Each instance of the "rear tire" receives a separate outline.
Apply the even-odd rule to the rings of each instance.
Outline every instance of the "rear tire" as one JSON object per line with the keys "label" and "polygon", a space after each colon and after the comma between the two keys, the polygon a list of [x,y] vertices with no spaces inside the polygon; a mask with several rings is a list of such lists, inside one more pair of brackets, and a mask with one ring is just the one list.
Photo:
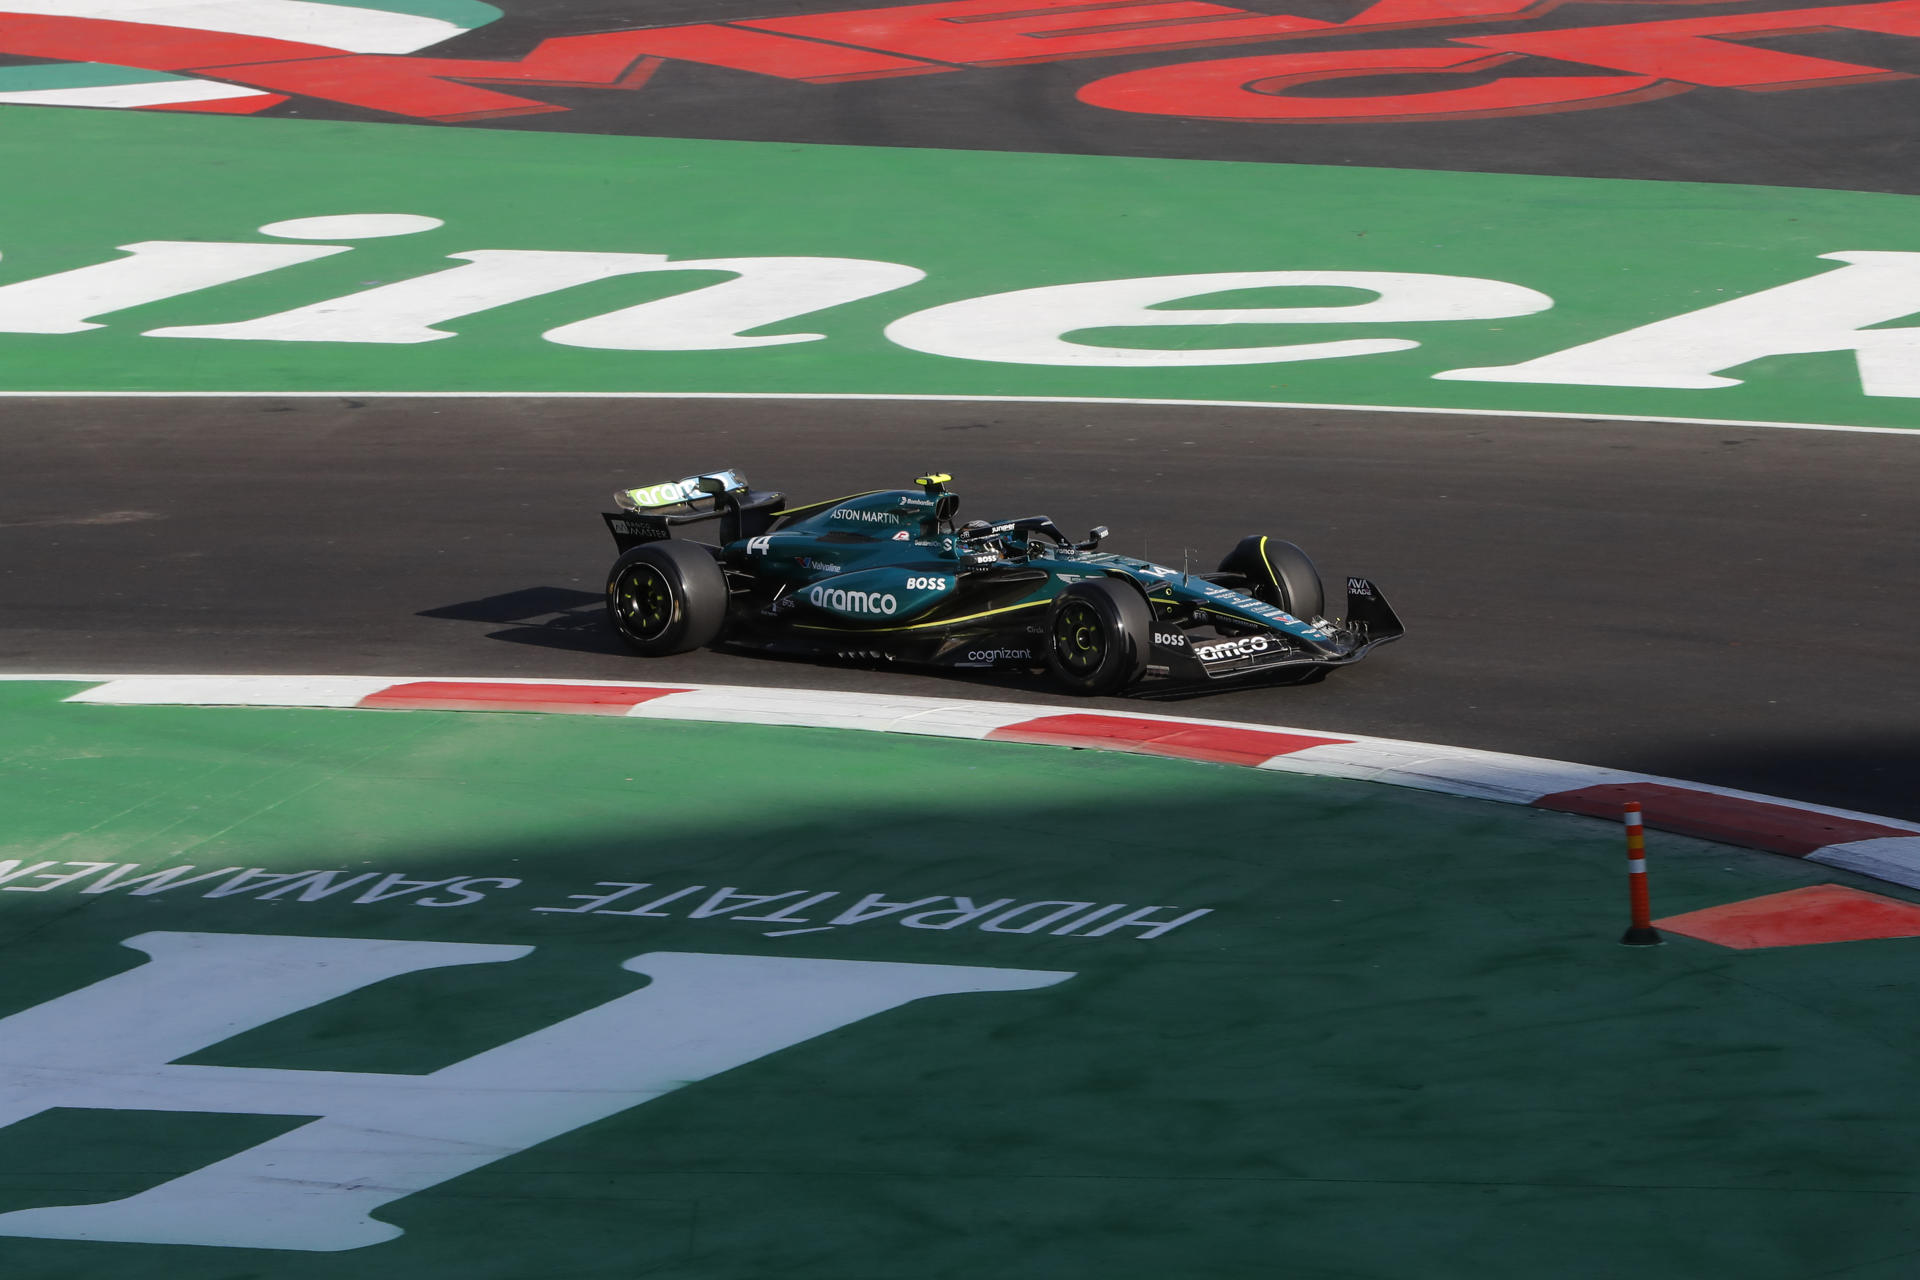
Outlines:
{"label": "rear tire", "polygon": [[1306,621],[1323,615],[1325,604],[1321,578],[1311,559],[1295,544],[1261,535],[1250,535],[1242,540],[1220,563],[1220,571],[1240,574],[1248,580],[1250,593],[1264,602]]}
{"label": "rear tire", "polygon": [[1143,677],[1152,643],[1152,613],[1143,595],[1132,586],[1110,579],[1095,579],[1072,584],[1056,599],[1049,613],[1045,656],[1047,667],[1057,681],[1074,693],[1090,696],[1114,694]]}
{"label": "rear tire", "polygon": [[718,638],[726,619],[729,595],[724,573],[712,556],[700,547],[671,540],[642,545],[625,552],[610,570],[606,591],[607,615],[614,630],[631,649],[645,656],[667,656],[705,646]]}

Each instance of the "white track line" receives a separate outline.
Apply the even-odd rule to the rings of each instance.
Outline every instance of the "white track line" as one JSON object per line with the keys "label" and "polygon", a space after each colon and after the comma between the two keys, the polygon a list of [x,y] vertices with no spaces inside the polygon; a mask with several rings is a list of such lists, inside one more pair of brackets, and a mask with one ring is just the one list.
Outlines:
{"label": "white track line", "polygon": [[635,399],[849,401],[1058,404],[1304,410],[1709,426],[1920,436],[1920,429],[1756,420],[1405,405],[1373,405],[1336,403],[1106,397],[844,393],[517,390],[513,391],[358,391],[354,390],[254,391],[225,390],[185,391],[101,391],[48,389],[44,390],[0,390],[0,398],[77,399],[231,399],[235,398],[308,399]]}

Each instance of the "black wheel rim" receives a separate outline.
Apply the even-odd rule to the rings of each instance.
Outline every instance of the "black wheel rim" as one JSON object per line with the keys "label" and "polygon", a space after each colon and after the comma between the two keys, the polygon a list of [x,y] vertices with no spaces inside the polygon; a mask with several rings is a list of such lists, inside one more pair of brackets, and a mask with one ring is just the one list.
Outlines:
{"label": "black wheel rim", "polygon": [[660,638],[673,623],[674,601],[669,585],[658,569],[646,564],[637,564],[622,573],[616,584],[614,601],[616,617],[622,630],[637,640],[650,641]]}
{"label": "black wheel rim", "polygon": [[1076,676],[1090,675],[1101,667],[1109,650],[1106,628],[1099,614],[1088,604],[1078,601],[1070,601],[1055,616],[1052,639],[1054,653],[1063,668]]}

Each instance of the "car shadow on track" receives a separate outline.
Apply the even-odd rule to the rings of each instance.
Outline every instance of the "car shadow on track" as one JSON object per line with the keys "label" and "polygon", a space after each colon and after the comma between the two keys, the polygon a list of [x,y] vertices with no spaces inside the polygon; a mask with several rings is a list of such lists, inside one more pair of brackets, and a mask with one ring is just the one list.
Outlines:
{"label": "car shadow on track", "polygon": [[1772,737],[1730,741],[1723,737],[1692,740],[1676,735],[1645,746],[1640,758],[1646,772],[1668,777],[1725,780],[1722,784],[1769,795],[1818,796],[1821,803],[1909,821],[1920,819],[1920,733],[1894,731],[1848,737],[1792,732]]}
{"label": "car shadow on track", "polygon": [[[564,587],[532,587],[421,611],[416,616],[447,620],[512,625],[486,634],[487,639],[581,653],[624,654],[628,651],[605,622],[603,595]],[[952,683],[955,687],[977,690],[983,687],[1028,694],[1061,694],[1062,688],[1041,671],[957,669],[912,665],[915,674]],[[865,670],[899,670],[908,666],[879,659],[769,653],[717,644],[708,650],[770,663],[791,664],[814,669]],[[1180,702],[1216,694],[1229,685],[1151,680],[1117,696],[1131,701]],[[1305,680],[1264,682],[1269,687],[1290,683],[1312,683],[1325,676],[1324,670],[1316,670]],[[1251,684],[1236,682],[1231,688],[1250,688]]]}
{"label": "car shadow on track", "polygon": [[[581,653],[624,654],[628,651],[605,622],[603,595],[565,587],[533,587],[420,611],[416,616],[447,620],[512,625],[486,634],[487,639]],[[914,665],[915,674],[975,690],[985,687],[1027,694],[1060,694],[1063,690],[1043,673],[1014,670],[955,670]],[[905,665],[864,658],[780,654],[730,647],[723,643],[709,646],[710,651],[776,664],[791,664],[814,669],[865,670],[901,669]],[[1119,695],[1130,700],[1165,702],[1185,701],[1221,692],[1222,685],[1154,680]]]}
{"label": "car shadow on track", "polygon": [[[416,616],[446,620],[511,625],[486,634],[487,639],[581,653],[624,654],[628,651],[606,623],[603,595],[573,588],[542,585],[420,611]],[[916,674],[975,689],[982,687],[1033,694],[1059,694],[1063,690],[1043,673],[1014,670],[953,670],[913,665]],[[711,651],[763,661],[824,669],[861,670],[901,669],[905,665],[874,659],[820,655],[793,655],[734,648],[722,643],[708,647]],[[1118,696],[1133,700],[1178,703],[1219,693],[1227,686],[1210,683],[1150,680]],[[1318,682],[1327,672],[1315,669],[1305,680],[1269,680],[1265,686]],[[1252,685],[1236,681],[1232,688],[1248,688]]]}
{"label": "car shadow on track", "polygon": [[487,634],[488,639],[587,653],[614,654],[624,652],[624,647],[605,623],[603,595],[564,587],[532,587],[421,611],[415,616],[456,621],[511,625]]}
{"label": "car shadow on track", "polygon": [[[511,625],[486,633],[486,639],[584,653],[625,655],[630,653],[606,623],[603,595],[562,587],[532,587],[421,611],[415,616],[456,621]],[[1058,694],[1062,691],[1043,675],[1016,671],[969,670],[959,673],[936,667],[913,666],[914,674],[952,682],[957,689],[986,687],[1033,694]],[[707,648],[734,658],[813,669],[864,670],[902,669],[902,665],[879,660],[812,655],[791,655],[736,648],[720,643]]]}
{"label": "car shadow on track", "polygon": [[[1763,733],[1751,730],[1693,737],[1673,727],[1642,733],[1627,746],[1605,733],[1590,736],[1538,729],[1523,717],[1435,735],[1395,720],[1367,726],[1369,732],[1568,760],[1794,798],[1895,818],[1920,821],[1920,735],[1900,731],[1846,735],[1829,728],[1797,725]],[[621,679],[822,688],[853,686],[884,692],[881,686],[846,677],[847,672],[886,670],[912,677],[899,692],[916,696],[1014,698],[1111,713],[1129,704],[1201,704],[1181,708],[1185,714],[1259,720],[1281,714],[1277,703],[1257,705],[1230,696],[1271,686],[1144,684],[1123,697],[1082,700],[1069,697],[1043,672],[940,669],[852,659],[772,654],[723,646],[671,659],[642,660]],[[610,673],[591,659],[633,657],[606,624],[602,595],[570,587],[539,586],[422,610],[417,617],[493,626],[484,638],[577,655],[578,664],[541,662],[541,674],[590,676]],[[1300,690],[1285,706],[1285,724],[1350,724],[1353,705],[1342,690],[1330,704],[1314,690]],[[1344,687],[1354,675],[1341,672],[1337,681]]]}

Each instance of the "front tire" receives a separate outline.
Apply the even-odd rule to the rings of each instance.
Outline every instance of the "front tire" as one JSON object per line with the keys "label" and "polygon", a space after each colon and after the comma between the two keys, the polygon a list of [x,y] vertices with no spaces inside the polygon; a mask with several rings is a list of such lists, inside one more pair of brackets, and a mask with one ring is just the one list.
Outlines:
{"label": "front tire", "polygon": [[1220,563],[1220,571],[1238,574],[1247,579],[1251,595],[1306,622],[1324,614],[1324,592],[1320,575],[1308,555],[1295,544],[1261,535],[1250,535],[1242,540]]}
{"label": "front tire", "polygon": [[717,639],[725,623],[729,598],[724,572],[710,554],[695,545],[663,540],[633,548],[622,555],[609,572],[606,594],[607,615],[614,630],[631,649],[647,657],[666,656],[705,646]]}
{"label": "front tire", "polygon": [[1049,613],[1045,663],[1056,680],[1073,692],[1089,696],[1113,695],[1141,678],[1146,668],[1152,641],[1152,612],[1139,590],[1112,579],[1096,579],[1072,584],[1056,599]]}

